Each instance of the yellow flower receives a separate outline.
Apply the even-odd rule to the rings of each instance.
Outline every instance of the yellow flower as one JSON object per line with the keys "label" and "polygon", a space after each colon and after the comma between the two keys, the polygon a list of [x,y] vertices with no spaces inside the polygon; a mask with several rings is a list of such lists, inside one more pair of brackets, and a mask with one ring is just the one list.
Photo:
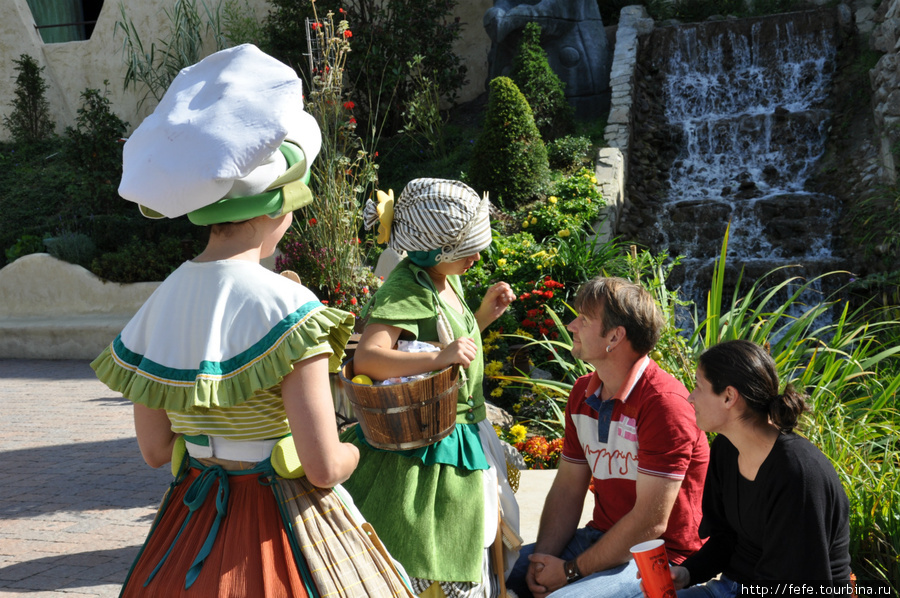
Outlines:
{"label": "yellow flower", "polygon": [[485,366],[484,369],[484,376],[492,377],[498,374],[502,371],[503,366],[502,362],[497,360],[493,360]]}
{"label": "yellow flower", "polygon": [[504,390],[500,387],[498,387],[493,390],[490,393],[492,397],[498,397],[502,396]]}
{"label": "yellow flower", "polygon": [[512,408],[514,413],[518,413],[521,409],[522,407],[521,403],[515,403]]}
{"label": "yellow flower", "polygon": [[527,247],[530,246],[530,241],[527,239],[523,239],[522,242],[523,246]]}
{"label": "yellow flower", "polygon": [[548,201],[552,204],[556,204],[558,200],[557,201],[557,197],[553,196],[548,197]]}
{"label": "yellow flower", "polygon": [[520,424],[516,424],[509,429],[509,433],[515,438],[515,442],[520,442],[524,441],[527,434],[527,430],[524,426]]}
{"label": "yellow flower", "polygon": [[507,263],[507,260],[504,258],[502,258],[497,261],[497,265],[500,267],[504,267]]}
{"label": "yellow flower", "polygon": [[537,219],[536,217],[532,217],[531,220],[531,224],[537,224]]}
{"label": "yellow flower", "polygon": [[502,333],[498,330],[494,330],[489,333],[485,339],[485,341],[491,343],[495,341],[500,338],[501,334]]}
{"label": "yellow flower", "polygon": [[563,229],[558,232],[558,236],[562,238],[568,237],[572,233],[570,233],[569,229]]}
{"label": "yellow flower", "polygon": [[527,228],[529,224],[529,221],[527,220],[525,220],[522,225],[523,228]]}
{"label": "yellow flower", "polygon": [[523,336],[529,338],[534,338],[533,334],[530,333],[520,328],[518,329],[517,329],[515,334],[521,336]]}
{"label": "yellow flower", "polygon": [[596,184],[597,182],[597,180],[595,176],[592,176],[590,179],[593,184]]}

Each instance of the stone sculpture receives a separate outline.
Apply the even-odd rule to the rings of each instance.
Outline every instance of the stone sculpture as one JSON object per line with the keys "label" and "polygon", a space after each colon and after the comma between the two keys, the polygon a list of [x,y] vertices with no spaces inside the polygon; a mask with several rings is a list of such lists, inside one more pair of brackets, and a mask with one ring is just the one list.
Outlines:
{"label": "stone sculpture", "polygon": [[492,42],[489,57],[489,80],[499,76],[509,76],[518,48],[522,30],[526,24],[533,21],[538,23],[542,30],[542,45],[547,54],[550,66],[566,85],[565,90],[567,99],[574,107],[577,118],[590,118],[608,112],[610,96],[609,78],[611,54],[598,5],[594,2],[574,2],[567,0],[495,0],[494,6],[485,13],[483,24]]}

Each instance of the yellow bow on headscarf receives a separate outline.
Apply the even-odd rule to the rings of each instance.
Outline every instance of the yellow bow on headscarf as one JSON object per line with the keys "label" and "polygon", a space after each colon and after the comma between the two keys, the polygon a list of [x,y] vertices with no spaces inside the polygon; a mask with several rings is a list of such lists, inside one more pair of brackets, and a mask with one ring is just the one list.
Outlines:
{"label": "yellow bow on headscarf", "polygon": [[376,192],[378,200],[376,211],[379,221],[378,236],[376,240],[380,245],[389,242],[394,212],[394,194],[392,189],[385,193],[380,190]]}

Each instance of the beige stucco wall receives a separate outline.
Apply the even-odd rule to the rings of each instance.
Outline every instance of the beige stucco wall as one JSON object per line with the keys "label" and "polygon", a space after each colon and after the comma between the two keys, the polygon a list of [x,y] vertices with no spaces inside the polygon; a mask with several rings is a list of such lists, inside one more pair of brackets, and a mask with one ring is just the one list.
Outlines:
{"label": "beige stucco wall", "polygon": [[[14,100],[16,71],[13,61],[23,54],[28,54],[44,67],[43,75],[48,85],[47,94],[51,116],[56,123],[58,133],[74,124],[81,101],[81,93],[87,88],[104,90],[104,79],[109,81],[107,92],[115,113],[134,129],[155,105],[153,98],[138,111],[137,104],[141,94],[122,89],[126,70],[122,58],[123,34],[116,31],[116,22],[120,19],[119,0],[106,0],[90,40],[57,44],[44,44],[34,26],[34,20],[25,0],[3,0],[4,8],[0,28],[0,120],[12,111],[10,104]],[[461,92],[460,100],[464,101],[475,98],[484,91],[484,82],[487,72],[487,58],[490,42],[482,25],[483,14],[492,4],[492,0],[461,0],[455,11],[464,27],[461,39],[457,42],[457,50],[468,67],[469,82]],[[170,24],[164,13],[174,5],[174,0],[121,0],[129,17],[134,23],[147,50],[151,42],[165,36]],[[266,0],[248,0],[262,18],[270,6]],[[8,140],[9,136],[4,126],[0,128],[0,140]]]}
{"label": "beige stucco wall", "polygon": [[92,359],[110,343],[158,286],[159,282],[121,284],[104,281],[82,267],[59,260],[47,254],[39,253],[23,256],[0,270],[0,358],[77,359]]}

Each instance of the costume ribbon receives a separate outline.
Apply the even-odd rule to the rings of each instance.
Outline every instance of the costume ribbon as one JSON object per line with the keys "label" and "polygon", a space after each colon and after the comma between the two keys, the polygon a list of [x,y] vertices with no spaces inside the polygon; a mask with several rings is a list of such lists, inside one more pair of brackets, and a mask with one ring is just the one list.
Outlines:
{"label": "costume ribbon", "polygon": [[376,191],[378,202],[376,209],[379,221],[378,236],[376,240],[377,243],[384,244],[388,242],[390,238],[391,228],[394,215],[394,194],[392,189],[385,193],[380,190]]}
{"label": "costume ribbon", "polygon": [[201,508],[206,501],[213,486],[218,482],[218,489],[216,493],[216,509],[217,513],[204,542],[187,573],[185,581],[185,589],[189,589],[199,576],[204,562],[212,550],[220,525],[226,514],[229,491],[228,476],[271,473],[272,467],[269,459],[261,460],[253,469],[238,471],[227,471],[219,465],[205,465],[192,458],[190,460],[191,467],[201,469],[201,474],[191,483],[186,492],[183,501],[188,508],[189,512],[172,543],[144,584],[146,588],[166,561],[194,513]]}

